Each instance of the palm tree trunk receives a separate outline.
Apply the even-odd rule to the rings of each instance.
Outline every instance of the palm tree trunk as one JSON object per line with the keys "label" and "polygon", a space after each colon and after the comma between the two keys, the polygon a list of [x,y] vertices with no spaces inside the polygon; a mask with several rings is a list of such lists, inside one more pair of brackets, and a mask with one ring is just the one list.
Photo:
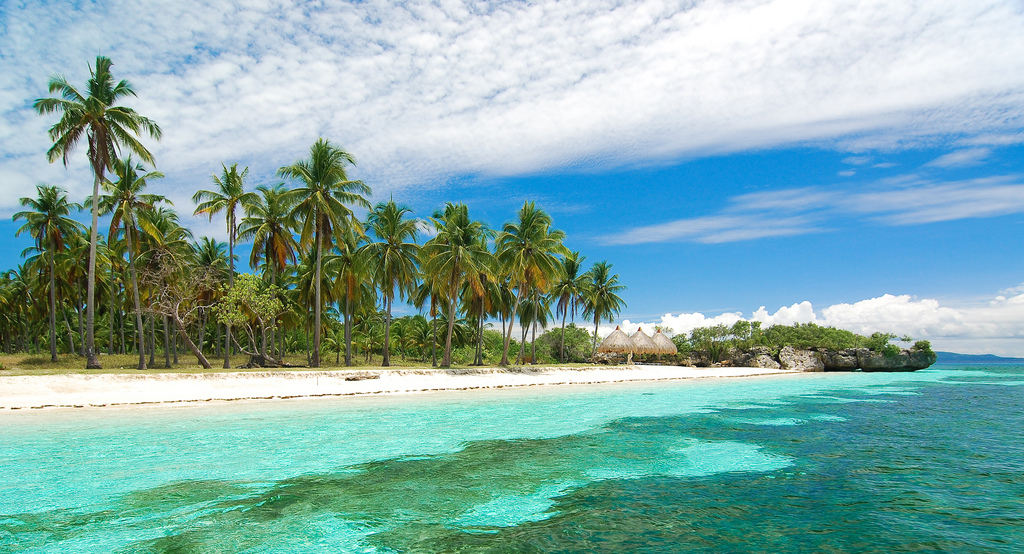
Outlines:
{"label": "palm tree trunk", "polygon": [[[229,224],[229,289],[233,289],[234,261],[233,250],[235,234],[233,215],[232,220]],[[231,350],[231,326],[229,322],[225,327],[226,331],[225,344],[224,362],[223,369],[231,369],[231,364],[230,356]]]}
{"label": "palm tree trunk", "polygon": [[478,336],[476,352],[474,363],[474,365],[481,366],[483,365],[482,356],[483,331],[484,327],[485,309],[485,304],[482,298],[478,320]]}
{"label": "palm tree trunk", "polygon": [[322,269],[322,257],[323,251],[320,234],[318,217],[315,223],[318,224],[315,234],[315,246],[317,250],[316,257],[315,280],[314,340],[313,349],[310,367],[320,367],[321,320],[321,309],[322,295],[321,291]]}
{"label": "palm tree trunk", "polygon": [[214,322],[216,333],[214,344],[214,355],[218,357],[221,355],[221,336],[222,338],[221,326],[218,322]]}
{"label": "palm tree trunk", "polygon": [[527,335],[529,328],[527,325],[523,325],[522,330],[521,339],[516,359],[516,365],[523,365],[525,358],[525,339]]}
{"label": "palm tree trunk", "polygon": [[568,309],[566,309],[563,315],[561,330],[560,355],[560,363],[565,363],[565,326],[568,313]]}
{"label": "palm tree trunk", "polygon": [[171,316],[174,318],[175,326],[179,335],[188,349],[189,349],[205,369],[212,369],[211,365],[200,349],[193,342],[185,331],[185,324],[175,316]]}
{"label": "palm tree trunk", "polygon": [[164,315],[163,318],[163,341],[165,364],[165,368],[171,368],[170,355],[170,337],[168,316]]}
{"label": "palm tree trunk", "polygon": [[138,351],[139,355],[138,370],[147,370],[147,365],[145,359],[144,336],[144,330],[139,289],[138,284],[137,270],[135,264],[134,248],[129,229],[128,221],[126,219],[125,224],[125,238],[127,242],[127,247],[129,259],[129,268],[131,276],[133,292],[133,299],[136,317],[136,327],[138,335]]}
{"label": "palm tree trunk", "polygon": [[55,266],[54,259],[55,253],[51,247],[50,251],[49,268],[49,296],[50,312],[49,317],[50,329],[50,342],[51,362],[58,362],[56,340],[56,320],[55,281]]}
{"label": "palm tree trunk", "polygon": [[125,323],[124,312],[119,309],[118,312],[119,332],[120,336],[119,351],[120,354],[126,354]]}
{"label": "palm tree trunk", "polygon": [[111,270],[110,289],[109,324],[108,327],[108,355],[113,355],[114,351],[114,338],[115,314],[116,308],[115,304],[117,295],[116,290],[116,281],[114,268],[112,264]]}
{"label": "palm tree trunk", "polygon": [[432,367],[438,367],[437,352],[437,315],[435,311],[432,322],[433,331],[432,352]]}
{"label": "palm tree trunk", "polygon": [[[82,297],[80,287],[76,287],[77,291],[75,308],[77,317],[79,337],[83,336],[83,318],[82,313],[83,309],[82,302]],[[82,343],[80,347],[80,355],[84,356],[84,343]]]}
{"label": "palm tree trunk", "polygon": [[155,332],[155,314],[151,313],[148,318],[149,322],[150,339],[149,342],[149,366],[151,367],[155,365],[155,349],[156,345]]}
{"label": "palm tree trunk", "polygon": [[536,350],[536,346],[535,342],[536,338],[537,322],[535,318],[532,326],[531,345],[531,352],[532,364],[535,365],[537,364]]}
{"label": "palm tree trunk", "polygon": [[[178,345],[179,339],[176,333],[171,335],[173,338],[171,344],[172,346],[173,362],[174,366],[179,364],[178,351]],[[178,327],[177,323],[173,321],[174,331],[176,332]]]}
{"label": "palm tree trunk", "polygon": [[198,346],[201,351],[205,344],[205,338],[207,322],[208,315],[205,309],[203,309],[202,312],[201,322],[199,330],[199,339]]}
{"label": "palm tree trunk", "polygon": [[351,317],[351,306],[350,291],[346,290],[345,298],[344,321],[345,358],[345,365],[348,367],[352,366],[352,340]]}
{"label": "palm tree trunk", "polygon": [[516,298],[511,313],[508,332],[505,337],[502,356],[500,364],[504,366],[510,365],[509,364],[507,355],[510,343],[513,325],[524,287],[520,286],[517,292]]}
{"label": "palm tree trunk", "polygon": [[390,366],[390,338],[391,316],[391,300],[385,296],[386,313],[384,338],[382,367],[386,367]]}
{"label": "palm tree trunk", "polygon": [[455,293],[453,290],[449,303],[448,328],[443,359],[441,365],[442,368],[450,368],[451,364],[451,348],[453,332],[456,314],[455,311],[456,306]]}
{"label": "palm tree trunk", "polygon": [[86,351],[86,369],[102,369],[96,354],[94,342],[94,324],[96,307],[95,300],[95,291],[98,233],[98,210],[99,186],[102,179],[102,169],[97,167],[94,162],[94,181],[91,210],[92,222],[90,234],[90,243],[87,282]]}
{"label": "palm tree trunk", "polygon": [[594,322],[595,326],[593,342],[591,358],[591,361],[593,361],[593,357],[596,352],[597,344],[598,331],[599,321],[599,316],[595,314],[595,318]]}
{"label": "palm tree trunk", "polygon": [[74,340],[74,334],[67,315],[67,311],[65,309],[61,309],[68,333],[68,355],[75,353]]}

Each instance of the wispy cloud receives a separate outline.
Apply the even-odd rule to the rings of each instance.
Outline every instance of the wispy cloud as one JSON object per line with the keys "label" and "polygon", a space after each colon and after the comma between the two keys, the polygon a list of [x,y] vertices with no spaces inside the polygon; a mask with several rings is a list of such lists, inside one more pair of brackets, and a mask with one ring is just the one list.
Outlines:
{"label": "wispy cloud", "polygon": [[152,149],[168,178],[159,187],[195,189],[221,161],[249,164],[254,178],[270,179],[274,169],[302,155],[319,134],[331,138],[356,155],[361,164],[354,173],[382,192],[466,174],[511,175],[590,164],[606,167],[781,144],[843,140],[852,146],[899,144],[934,135],[1014,135],[1024,115],[1024,16],[1016,2],[939,0],[925,3],[793,2],[786,0],[707,1],[601,0],[494,3],[369,0],[363,3],[183,1],[78,3],[59,9],[43,2],[2,9],[0,108],[0,207],[10,207],[23,188],[40,180],[56,181],[83,197],[89,188],[88,169],[76,159],[69,174],[43,161],[48,121],[31,113],[30,100],[45,95],[45,79],[53,72],[65,73],[73,83],[85,82],[87,64],[98,52],[112,57],[117,75],[131,80],[141,95],[129,103],[163,125],[166,138]]}
{"label": "wispy cloud", "polygon": [[991,150],[987,148],[972,148],[968,149],[955,151],[944,155],[928,163],[927,165],[941,168],[974,166],[982,164],[991,154]]}
{"label": "wispy cloud", "polygon": [[970,218],[989,217],[1024,212],[1024,184],[1019,177],[1006,176],[983,178],[951,182],[934,182],[914,176],[900,179],[889,179],[864,188],[841,190],[812,187],[746,194],[732,198],[726,208],[716,214],[632,228],[602,239],[605,244],[634,244],[677,241],[719,243],[822,232],[834,228],[833,221],[852,217],[889,225],[911,225]]}

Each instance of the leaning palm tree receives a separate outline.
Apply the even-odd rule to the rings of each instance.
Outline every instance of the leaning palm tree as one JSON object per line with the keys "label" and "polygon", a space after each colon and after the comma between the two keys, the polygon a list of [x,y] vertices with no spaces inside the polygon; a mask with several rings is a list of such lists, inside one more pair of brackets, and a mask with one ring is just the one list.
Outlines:
{"label": "leaning palm tree", "polygon": [[386,203],[379,203],[367,216],[367,226],[381,242],[370,242],[363,247],[371,267],[374,281],[382,294],[386,315],[384,325],[383,367],[390,366],[390,347],[392,315],[392,305],[396,292],[403,301],[407,295],[412,295],[416,286],[419,245],[415,243],[418,219],[404,217],[413,211],[405,206],[398,206],[393,199]]}
{"label": "leaning palm tree", "polygon": [[480,237],[488,232],[483,223],[470,219],[466,205],[448,203],[443,212],[435,213],[432,219],[438,234],[425,244],[420,252],[425,279],[436,280],[445,287],[444,298],[448,301],[446,342],[441,366],[447,368],[451,366],[452,339],[457,316],[456,303],[461,285],[466,282],[477,294],[483,294],[483,284],[479,276],[493,272],[493,267],[489,267],[492,257]]}
{"label": "leaning palm tree", "polygon": [[279,168],[277,175],[299,181],[301,186],[290,191],[287,197],[296,203],[293,212],[296,219],[301,219],[300,246],[315,253],[314,343],[310,366],[319,368],[320,352],[322,297],[322,266],[324,251],[330,244],[334,234],[351,225],[363,233],[348,204],[370,208],[370,203],[364,198],[372,193],[371,189],[361,181],[349,180],[344,166],[356,164],[353,156],[331,144],[328,140],[320,138],[311,146],[309,158],[298,160],[291,165]]}
{"label": "leaning palm tree", "polygon": [[[239,172],[235,163],[229,168],[222,163],[222,174],[212,176],[216,190],[200,190],[195,193],[192,200],[198,204],[193,215],[207,214],[212,222],[213,216],[223,211],[225,215],[228,235],[230,271],[228,275],[229,289],[234,286],[234,247],[238,228],[237,213],[239,206],[246,206],[257,203],[259,196],[252,192],[244,192],[244,180],[248,173],[248,167]],[[231,328],[229,323],[225,328],[226,332],[224,368],[228,370],[231,366],[230,358],[231,346]]]}
{"label": "leaning palm tree", "polygon": [[[524,295],[534,288],[543,294],[558,277],[560,265],[559,256],[569,253],[562,243],[565,237],[564,232],[551,229],[552,220],[548,214],[537,208],[533,202],[525,202],[519,211],[517,221],[506,223],[496,241],[497,255],[500,264],[518,291],[511,312],[516,314]],[[511,324],[504,341],[501,365],[508,365],[508,350],[511,338]]]}
{"label": "leaning palm tree", "polygon": [[592,354],[596,351],[599,321],[604,320],[611,322],[618,313],[625,307],[625,303],[617,294],[626,288],[618,282],[618,274],[611,274],[612,265],[604,261],[595,263],[586,275],[587,282],[583,299],[585,317],[593,317],[595,327],[592,350]]}
{"label": "leaning palm tree", "polygon": [[84,136],[88,145],[87,155],[94,175],[91,212],[90,248],[88,261],[86,363],[88,370],[101,368],[94,346],[96,255],[98,241],[99,189],[106,170],[111,169],[119,151],[127,150],[148,163],[154,163],[153,156],[136,137],[145,131],[154,139],[160,140],[161,130],[156,123],[127,107],[115,105],[123,98],[136,95],[130,83],[125,80],[115,83],[111,70],[112,60],[98,55],[87,83],[87,96],[83,94],[60,75],[53,75],[48,82],[48,92],[60,94],[61,98],[44,98],[35,100],[33,106],[39,114],[61,113],[61,119],[49,129],[49,136],[54,144],[47,152],[47,158],[51,163],[61,158],[66,168],[69,157]]}
{"label": "leaning palm tree", "polygon": [[64,250],[69,239],[84,229],[82,225],[66,216],[73,211],[80,211],[82,206],[68,201],[66,192],[61,188],[54,186],[38,185],[37,190],[37,198],[20,198],[21,205],[31,209],[13,215],[13,221],[25,220],[23,226],[16,231],[15,237],[26,231],[35,239],[35,250],[47,256],[49,287],[49,321],[51,361],[57,362],[56,331],[56,306],[55,257],[57,253]]}
{"label": "leaning palm tree", "polygon": [[129,158],[125,160],[115,160],[112,166],[118,180],[114,182],[104,181],[104,189],[108,192],[98,200],[102,213],[112,215],[107,237],[117,237],[119,232],[123,230],[127,251],[136,321],[136,329],[138,336],[139,370],[147,369],[145,358],[145,341],[137,266],[139,239],[139,226],[147,224],[138,217],[142,214],[153,211],[160,202],[170,203],[164,196],[143,193],[149,179],[163,178],[163,174],[155,171],[147,172],[141,164],[135,163]]}
{"label": "leaning palm tree", "polygon": [[552,295],[557,298],[556,315],[560,314],[562,318],[560,346],[560,355],[559,359],[561,363],[565,363],[565,328],[566,320],[570,315],[574,319],[586,287],[587,279],[586,274],[581,273],[582,263],[586,258],[577,251],[568,253],[563,260],[560,275],[560,280],[553,286]]}

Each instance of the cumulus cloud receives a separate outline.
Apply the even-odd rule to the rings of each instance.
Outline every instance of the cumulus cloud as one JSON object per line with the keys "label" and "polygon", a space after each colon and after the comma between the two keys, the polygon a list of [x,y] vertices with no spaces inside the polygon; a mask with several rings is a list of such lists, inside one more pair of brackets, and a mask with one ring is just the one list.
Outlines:
{"label": "cumulus cloud", "polygon": [[[0,208],[10,207],[18,186],[56,175],[42,159],[49,121],[32,114],[30,101],[44,95],[48,73],[63,72],[74,84],[86,81],[86,65],[98,52],[112,57],[116,76],[130,78],[140,96],[128,103],[162,124],[166,138],[152,147],[168,179],[161,187],[191,189],[222,161],[251,165],[254,177],[269,177],[273,169],[302,155],[319,134],[334,139],[360,159],[358,174],[381,190],[440,182],[452,174],[514,175],[554,168],[632,164],[703,153],[842,139],[850,147],[889,146],[936,135],[1011,135],[1019,131],[1024,113],[1024,19],[1016,2],[939,0],[923,3],[810,2],[782,0],[639,0],[536,1],[501,3],[368,0],[364,2],[267,0],[256,2],[170,1],[71,3],[57,10],[47,3],[28,3],[3,11],[0,68],[0,141],[4,170],[16,176],[0,183]],[[64,180],[81,197],[91,182],[82,163]]]}
{"label": "cumulus cloud", "polygon": [[602,238],[606,244],[633,244],[678,241],[716,243],[805,234],[830,230],[829,222],[835,219],[859,218],[889,225],[912,225],[971,218],[990,217],[1024,212],[1024,182],[1018,176],[1003,176],[940,182],[912,175],[881,181],[854,189],[809,187],[752,193],[733,197],[725,208],[716,214],[631,228]]}
{"label": "cumulus cloud", "polygon": [[[834,304],[816,312],[808,300],[782,307],[770,314],[763,305],[746,317],[741,313],[726,313],[711,318],[699,313],[664,314],[658,322],[639,322],[623,321],[621,325],[632,332],[639,326],[649,333],[659,326],[672,334],[687,334],[695,328],[720,324],[731,325],[741,319],[761,322],[763,326],[811,323],[839,328],[866,335],[876,332],[892,333],[931,341],[935,349],[971,353],[991,353],[1014,356],[1024,356],[1024,286],[1006,290],[1010,296],[1002,294],[985,303],[959,306],[944,306],[934,299],[918,299],[908,295],[884,295],[851,303]],[[601,326],[602,336],[606,336],[615,326]]]}

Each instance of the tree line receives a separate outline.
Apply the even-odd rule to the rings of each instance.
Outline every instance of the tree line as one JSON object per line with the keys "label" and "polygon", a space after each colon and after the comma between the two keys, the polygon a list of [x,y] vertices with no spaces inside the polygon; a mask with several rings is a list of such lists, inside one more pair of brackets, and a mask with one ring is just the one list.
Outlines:
{"label": "tree line", "polygon": [[[50,98],[37,99],[33,107],[42,115],[59,114],[60,120],[48,130],[53,145],[47,152],[48,161],[67,160],[84,143],[94,178],[93,194],[78,205],[59,187],[40,184],[13,217],[34,240],[22,265],[0,278],[0,344],[7,352],[40,350],[39,340],[47,335],[51,359],[57,361],[58,343],[86,358],[86,368],[100,368],[99,351],[137,354],[139,370],[153,365],[160,337],[167,367],[184,347],[205,367],[212,367],[207,355],[223,356],[225,368],[230,368],[232,351],[248,354],[251,365],[279,366],[286,354],[305,351],[309,367],[320,367],[323,354],[334,353],[351,366],[356,348],[368,356],[378,351],[387,367],[395,350],[449,368],[454,349],[474,345],[474,364],[484,364],[484,351],[498,352],[489,324],[500,323],[500,365],[537,359],[535,339],[530,355],[524,347],[527,333],[561,318],[559,361],[565,361],[566,322],[581,315],[594,325],[590,351],[596,348],[598,323],[612,320],[625,306],[619,294],[624,288],[608,262],[601,261],[584,270],[585,256],[564,246],[565,234],[554,228],[551,216],[531,202],[525,202],[512,220],[495,229],[472,217],[466,204],[449,203],[426,218],[415,218],[411,209],[392,200],[371,205],[371,187],[346,175],[355,158],[325,138],[317,139],[306,156],[276,171],[282,182],[250,187],[247,168],[224,164],[209,188],[194,193],[195,215],[225,217],[228,243],[191,235],[166,197],[147,192],[147,185],[165,176],[152,168],[156,161],[139,138],[145,134],[158,141],[162,132],[157,123],[118,103],[136,93],[128,81],[114,81],[110,59],[98,56],[85,89],[79,90],[60,75],[49,80]],[[238,271],[235,249],[239,241],[251,241],[250,274]],[[417,307],[421,315],[393,319],[395,301]],[[86,227],[71,217],[77,210],[90,210],[92,225]],[[105,234],[97,231],[100,216],[111,217]],[[522,335],[514,341],[514,323],[519,322]]]}

